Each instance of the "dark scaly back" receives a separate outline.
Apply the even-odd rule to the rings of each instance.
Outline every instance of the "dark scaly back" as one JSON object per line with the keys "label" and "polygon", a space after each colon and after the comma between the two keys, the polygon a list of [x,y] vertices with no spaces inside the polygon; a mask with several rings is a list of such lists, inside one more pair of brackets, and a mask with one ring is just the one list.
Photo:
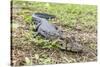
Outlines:
{"label": "dark scaly back", "polygon": [[48,14],[44,13],[35,13],[35,15],[41,18],[44,18],[48,20],[48,19],[52,19],[56,17],[53,15]]}

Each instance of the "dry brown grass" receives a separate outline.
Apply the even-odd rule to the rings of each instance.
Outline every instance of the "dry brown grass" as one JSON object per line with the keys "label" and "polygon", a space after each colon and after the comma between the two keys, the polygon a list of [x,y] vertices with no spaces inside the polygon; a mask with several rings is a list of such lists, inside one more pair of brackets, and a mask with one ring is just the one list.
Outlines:
{"label": "dry brown grass", "polygon": [[[23,65],[30,65],[47,64],[51,64],[66,63],[70,63],[85,62],[89,62],[96,61],[97,59],[97,55],[96,50],[97,52],[96,37],[96,30],[95,26],[91,24],[89,25],[90,27],[85,28],[84,24],[81,24],[81,20],[83,19],[79,19],[78,23],[72,26],[70,25],[60,23],[59,25],[59,19],[62,19],[60,18],[55,20],[56,23],[55,24],[59,26],[60,25],[62,30],[65,30],[65,33],[70,36],[71,36],[73,33],[77,40],[78,38],[80,42],[83,43],[84,46],[86,46],[86,49],[90,49],[89,51],[82,53],[76,53],[68,51],[61,51],[60,49],[56,48],[42,48],[44,47],[39,44],[43,44],[47,43],[44,41],[44,43],[36,43],[40,41],[37,39],[37,37],[34,37],[33,28],[34,30],[34,25],[33,25],[26,20],[24,19],[28,19],[24,17],[29,16],[31,16],[32,12],[36,12],[36,10],[31,10],[31,7],[30,9],[20,8],[20,7],[18,8],[13,8],[16,7],[16,4],[15,3],[13,7],[12,18],[12,47],[11,52],[12,50],[12,58],[11,62],[12,60],[12,65],[16,66]],[[43,40],[44,38],[38,36],[39,39],[40,38],[41,38],[43,42]],[[94,24],[97,24],[95,23],[97,22],[93,21]],[[94,15],[90,15],[93,16],[91,19],[95,16]],[[65,20],[64,22],[69,22]],[[96,16],[94,19],[96,20]],[[37,12],[39,10],[38,8]],[[59,10],[58,13],[59,15]],[[23,13],[24,11],[24,15]],[[85,22],[84,20],[83,22]],[[18,4],[17,6],[18,7]]]}

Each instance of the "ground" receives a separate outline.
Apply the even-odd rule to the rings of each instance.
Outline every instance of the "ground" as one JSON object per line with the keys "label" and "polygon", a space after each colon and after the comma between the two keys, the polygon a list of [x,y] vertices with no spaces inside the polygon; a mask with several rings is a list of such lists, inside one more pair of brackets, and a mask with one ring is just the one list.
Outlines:
{"label": "ground", "polygon": [[[97,28],[96,30],[97,24],[97,7],[94,5],[86,5],[70,4],[66,4],[48,3],[36,2],[32,2],[22,1],[24,2],[18,1],[13,1],[12,10],[12,18],[11,22],[12,30],[11,32],[12,36],[11,53],[11,57],[12,65],[16,66],[23,65],[31,65],[46,64],[50,64],[67,63],[85,62],[94,61],[98,60],[97,59],[97,52],[96,54],[97,48]],[[86,49],[91,49],[90,52],[86,53],[76,53],[69,51],[63,51],[57,48],[55,41],[51,41],[47,40],[39,35],[37,36],[35,36],[36,32],[34,30],[35,26],[31,20],[32,18],[32,14],[36,12],[41,12],[51,14],[56,16],[57,17],[53,20],[50,20],[50,23],[55,24],[59,29],[63,30],[66,35],[64,36],[69,36],[74,35],[85,47],[86,45]]]}

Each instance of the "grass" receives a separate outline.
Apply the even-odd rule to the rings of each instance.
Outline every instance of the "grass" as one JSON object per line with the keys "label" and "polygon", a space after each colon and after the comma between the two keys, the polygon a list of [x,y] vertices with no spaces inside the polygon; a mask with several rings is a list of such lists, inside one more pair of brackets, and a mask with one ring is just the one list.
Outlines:
{"label": "grass", "polygon": [[67,51],[62,51],[57,48],[57,44],[56,40],[52,41],[47,40],[39,35],[35,37],[36,33],[34,30],[35,26],[32,21],[31,22],[32,17],[31,15],[36,12],[41,12],[51,14],[56,16],[56,19],[52,20],[50,20],[50,23],[56,24],[56,26],[61,27],[61,29],[66,31],[65,33],[70,36],[70,35],[74,34],[75,37],[79,38],[80,42],[82,43],[89,48],[90,48],[94,51],[95,51],[97,46],[96,45],[96,36],[97,28],[96,30],[97,22],[97,7],[94,5],[88,5],[70,4],[64,4],[50,3],[36,2],[18,1],[13,1],[12,12],[12,48],[12,65],[26,65],[49,64],[66,63],[81,62],[96,61],[97,57],[96,58],[96,54],[91,55],[91,58],[90,55],[88,53],[84,54],[85,53],[80,54],[78,53],[74,53]]}

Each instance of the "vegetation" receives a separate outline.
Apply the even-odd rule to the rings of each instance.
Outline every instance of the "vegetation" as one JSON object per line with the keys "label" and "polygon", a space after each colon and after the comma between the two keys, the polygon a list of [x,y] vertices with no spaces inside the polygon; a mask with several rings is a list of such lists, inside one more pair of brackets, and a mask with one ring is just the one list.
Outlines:
{"label": "vegetation", "polygon": [[36,37],[36,33],[34,30],[35,26],[32,21],[32,14],[38,12],[48,13],[49,14],[54,15],[57,17],[53,20],[50,20],[50,23],[52,23],[59,27],[67,33],[67,35],[71,36],[72,34],[79,39],[82,44],[88,48],[92,49],[92,51],[96,51],[97,47],[96,42],[96,35],[97,29],[96,31],[97,22],[96,24],[97,16],[97,7],[94,5],[86,5],[72,4],[50,3],[36,2],[18,1],[13,1],[12,10],[12,23],[11,21],[12,27],[12,61],[12,65],[30,65],[45,64],[49,64],[66,63],[81,62],[96,61],[97,59],[96,53],[92,52],[92,55],[89,55],[89,53],[75,53],[67,51],[62,51],[59,49],[58,49],[56,40],[53,41],[47,40],[39,35],[37,36]]}

